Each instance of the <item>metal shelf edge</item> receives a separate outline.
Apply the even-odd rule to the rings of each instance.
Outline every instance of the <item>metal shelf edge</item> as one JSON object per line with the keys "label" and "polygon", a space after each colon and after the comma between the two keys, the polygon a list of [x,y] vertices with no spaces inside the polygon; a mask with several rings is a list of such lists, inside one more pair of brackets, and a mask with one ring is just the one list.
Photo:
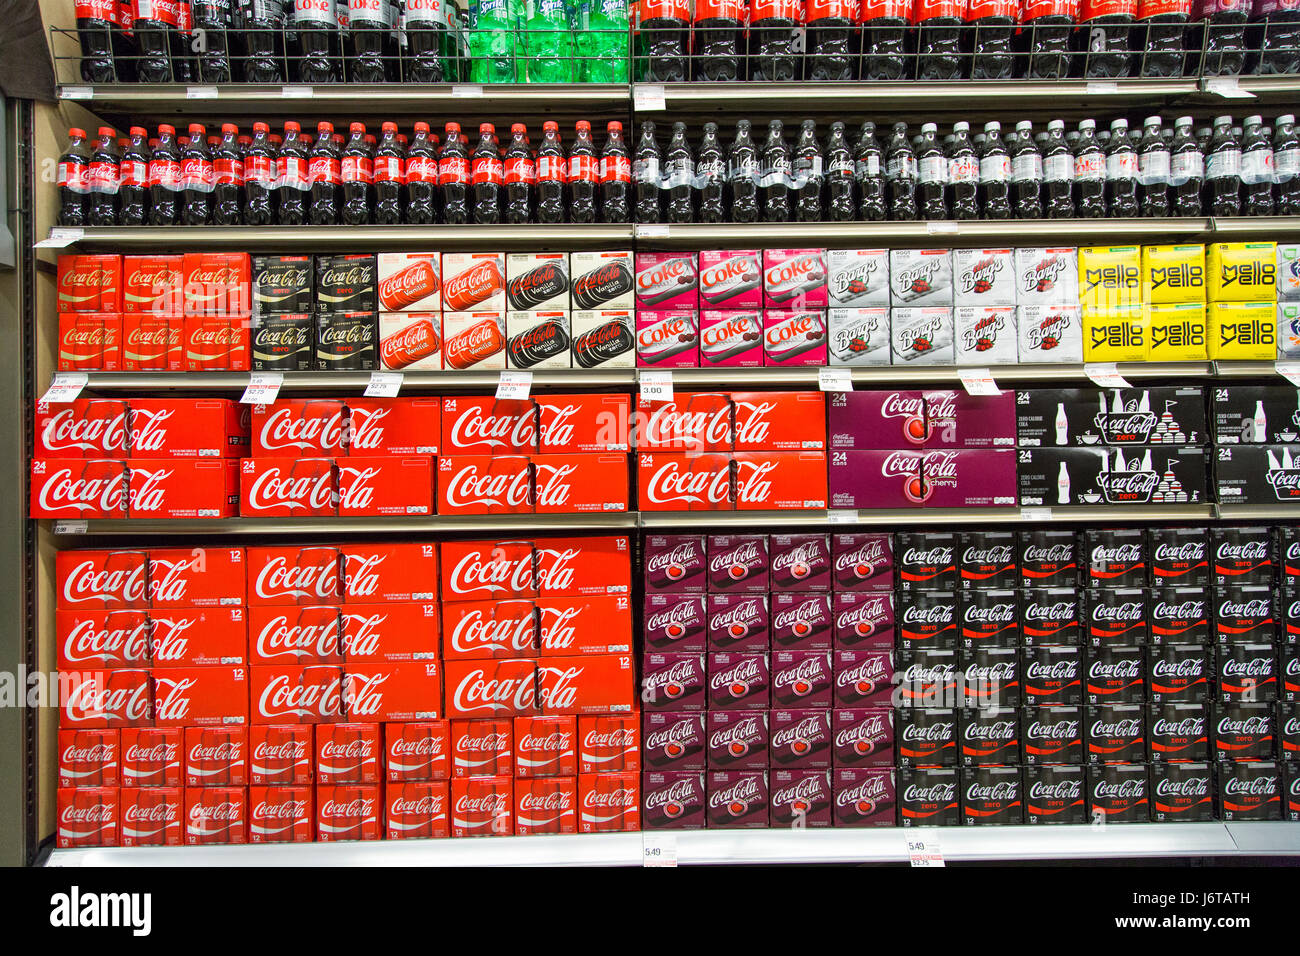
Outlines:
{"label": "metal shelf edge", "polygon": [[518,514],[475,516],[385,517],[329,517],[294,519],[258,518],[143,520],[119,519],[99,519],[86,521],[86,530],[56,534],[62,540],[86,536],[119,535],[143,536],[219,534],[226,535],[327,535],[369,533],[430,533],[537,530],[542,531],[608,529],[631,529],[637,527],[637,512],[558,515]]}

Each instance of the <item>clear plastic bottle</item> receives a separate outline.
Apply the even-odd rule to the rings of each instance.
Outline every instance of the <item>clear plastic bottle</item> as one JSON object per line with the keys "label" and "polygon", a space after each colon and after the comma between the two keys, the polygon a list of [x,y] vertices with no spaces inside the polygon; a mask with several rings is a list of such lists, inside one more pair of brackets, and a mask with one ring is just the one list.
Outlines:
{"label": "clear plastic bottle", "polygon": [[1148,218],[1168,217],[1170,210],[1171,154],[1169,144],[1162,129],[1160,115],[1146,117],[1139,149],[1139,175],[1141,216]]}
{"label": "clear plastic bottle", "polygon": [[1085,119],[1078,124],[1078,138],[1074,153],[1075,157],[1075,210],[1078,218],[1103,218],[1107,215],[1106,200],[1106,157],[1095,135],[1095,120]]}
{"label": "clear plastic bottle", "polygon": [[1276,117],[1273,137],[1275,192],[1275,207],[1278,215],[1291,216],[1300,215],[1300,141],[1295,128],[1295,118],[1293,114],[1284,114]]}
{"label": "clear plastic bottle", "polygon": [[1131,218],[1139,215],[1138,188],[1139,160],[1129,136],[1127,120],[1120,118],[1111,123],[1111,136],[1107,147],[1106,166],[1107,205],[1109,215],[1118,218]]}
{"label": "clear plastic bottle", "polygon": [[479,126],[480,139],[471,156],[471,181],[473,221],[478,224],[496,224],[501,222],[501,198],[504,182],[504,168],[493,124],[483,123]]}
{"label": "clear plastic bottle", "polygon": [[659,83],[685,81],[689,75],[687,68],[691,11],[689,0],[641,0],[638,9],[635,38],[638,81]]}
{"label": "clear plastic bottle", "polygon": [[968,122],[963,121],[953,124],[953,142],[947,151],[948,163],[949,205],[952,217],[958,220],[973,220],[979,218],[980,164],[970,139]]}
{"label": "clear plastic bottle", "polygon": [[916,0],[912,15],[912,22],[916,28],[918,80],[952,80],[961,78],[963,73],[961,55],[962,0]]}
{"label": "clear plastic bottle", "polygon": [[84,226],[89,224],[90,190],[90,150],[87,144],[85,130],[72,127],[69,131],[69,144],[59,160],[57,178],[60,200],[59,224],[63,226]]}
{"label": "clear plastic bottle", "polygon": [[1197,217],[1202,214],[1202,194],[1204,190],[1204,158],[1201,146],[1193,131],[1193,118],[1188,115],[1176,118],[1173,138],[1170,148],[1170,185],[1172,192],[1171,212],[1176,216]]}
{"label": "clear plastic bottle", "polygon": [[947,188],[950,169],[950,162],[938,140],[936,123],[924,123],[921,128],[920,142],[916,149],[916,163],[918,170],[919,213],[921,218],[928,220],[945,220],[949,218],[947,199]]}
{"label": "clear plastic bottle", "polygon": [[1193,20],[1205,22],[1205,54],[1201,71],[1207,75],[1239,75],[1245,71],[1247,45],[1246,30],[1251,10],[1251,0],[1197,0],[1196,9]]}
{"label": "clear plastic bottle", "polygon": [[659,223],[662,218],[662,166],[660,150],[655,135],[655,124],[651,121],[643,121],[633,163],[633,175],[636,209],[636,221],[640,223]]}
{"label": "clear plastic bottle", "polygon": [[206,131],[201,124],[189,124],[189,143],[184,145],[181,152],[181,174],[182,194],[181,221],[183,225],[206,225],[210,220],[214,173],[211,156],[206,141]]}
{"label": "clear plastic bottle", "polygon": [[762,215],[764,220],[770,222],[787,222],[791,217],[790,193],[792,178],[792,165],[789,148],[783,137],[783,123],[779,120],[771,120],[768,126],[769,134],[760,154],[761,172],[759,187],[762,204]]}
{"label": "clear plastic bottle", "polygon": [[125,226],[145,225],[147,213],[147,183],[148,165],[150,160],[147,129],[136,126],[129,129],[130,137],[123,151],[119,167],[119,224]]}
{"label": "clear plastic bottle", "polygon": [[[601,153],[599,169],[600,191],[600,220],[607,223],[625,223],[631,220],[631,190],[632,170],[631,159],[623,135],[622,122],[609,120],[607,127],[606,142]],[[719,159],[719,171],[723,165]]]}
{"label": "clear plastic bottle", "polygon": [[1206,157],[1206,181],[1210,196],[1210,215],[1218,217],[1236,216],[1241,214],[1240,190],[1241,184],[1241,149],[1239,141],[1233,133],[1231,116],[1221,116],[1214,119],[1213,131]]}
{"label": "clear plastic bottle", "polygon": [[511,224],[524,224],[530,222],[532,215],[532,195],[537,174],[525,124],[516,123],[511,126],[511,141],[504,154],[505,222]]}
{"label": "clear plastic bottle", "polygon": [[749,223],[757,221],[760,213],[759,196],[759,185],[761,174],[761,165],[756,145],[752,138],[750,120],[737,120],[735,137],[728,150],[728,203],[730,220],[734,223]]}
{"label": "clear plastic bottle", "polygon": [[1042,190],[1044,176],[1043,159],[1033,134],[1031,120],[1017,122],[1015,137],[1009,149],[1011,163],[1012,199],[1015,218],[1022,219],[1039,219],[1044,217]]}
{"label": "clear plastic bottle", "polygon": [[1001,136],[1000,122],[990,121],[984,127],[984,141],[979,152],[979,175],[980,213],[984,219],[1003,220],[1011,217],[1011,189],[1012,177],[1011,158]]}
{"label": "clear plastic bottle", "polygon": [[569,150],[567,177],[569,193],[569,219],[575,223],[594,223],[596,219],[596,206],[599,183],[599,159],[588,121],[582,120],[575,123],[575,138]]}
{"label": "clear plastic bottle", "polygon": [[886,183],[883,154],[876,136],[876,124],[869,121],[862,124],[854,151],[854,180],[858,201],[858,218],[864,221],[883,221],[887,214]]}
{"label": "clear plastic bottle", "polygon": [[972,41],[971,79],[1008,79],[1012,77],[1014,63],[1012,41],[1021,12],[1022,0],[968,0],[965,10],[965,24]]}
{"label": "clear plastic bottle", "polygon": [[565,222],[566,217],[567,163],[556,121],[546,121],[543,125],[543,138],[537,152],[537,217],[539,222],[549,224]]}
{"label": "clear plastic bottle", "polygon": [[1258,72],[1262,74],[1300,74],[1300,4],[1293,0],[1255,0],[1252,18],[1261,34]]}
{"label": "clear plastic bottle", "polygon": [[664,157],[663,190],[665,197],[666,221],[670,223],[689,223],[694,221],[693,199],[695,170],[694,157],[686,136],[686,125],[679,122],[673,125],[669,142]]}
{"label": "clear plastic bottle", "polygon": [[886,81],[897,80],[914,73],[905,57],[905,46],[909,33],[909,20],[912,4],[911,0],[861,0],[858,13],[863,61],[864,79]]}
{"label": "clear plastic bottle", "polygon": [[1273,148],[1269,128],[1264,125],[1261,116],[1253,115],[1244,120],[1241,162],[1242,196],[1242,214],[1246,216],[1269,216],[1274,213],[1273,190],[1275,169]]}
{"label": "clear plastic bottle", "polygon": [[244,171],[243,156],[238,144],[238,129],[232,124],[223,124],[221,141],[213,152],[214,182],[212,196],[212,221],[214,225],[239,225],[242,221],[244,182]]}
{"label": "clear plastic bottle", "polygon": [[795,220],[803,222],[817,222],[822,220],[824,215],[824,193],[825,183],[824,160],[817,137],[815,120],[802,120],[799,140],[795,147],[792,166],[792,186],[795,196]]}
{"label": "clear plastic bottle", "polygon": [[365,225],[372,223],[374,200],[374,151],[367,141],[366,128],[362,123],[354,122],[349,125],[349,140],[343,150],[340,169],[341,173],[342,222],[347,225]]}
{"label": "clear plastic bottle", "polygon": [[381,137],[376,147],[373,168],[373,175],[375,195],[375,223],[381,225],[393,225],[401,223],[404,203],[405,150],[398,138],[396,122],[384,121],[381,127]]}
{"label": "clear plastic bottle", "polygon": [[319,122],[318,134],[310,154],[308,165],[308,177],[310,185],[310,205],[308,209],[308,220],[311,225],[334,225],[340,220],[341,148],[336,142],[332,124],[328,122]]}
{"label": "clear plastic bottle", "polygon": [[1185,50],[1189,23],[1194,0],[1139,0],[1137,13],[1139,26],[1135,32],[1140,36],[1146,34],[1140,75],[1148,77],[1175,77],[1183,75],[1186,56]]}
{"label": "clear plastic bottle", "polygon": [[854,195],[855,177],[855,162],[846,137],[844,123],[837,121],[832,123],[826,150],[826,197],[827,217],[830,221],[845,222],[854,220],[857,212]]}
{"label": "clear plastic bottle", "polygon": [[1079,12],[1079,0],[1024,0],[1021,22],[1021,35],[1028,52],[1027,76],[1032,79],[1064,79],[1070,75],[1072,63],[1070,43]]}
{"label": "clear plastic bottle", "polygon": [[851,48],[852,31],[857,12],[858,0],[806,0],[805,17],[808,52],[806,56],[808,78],[817,81],[847,81],[855,78],[855,61]]}
{"label": "clear plastic bottle", "polygon": [[718,137],[717,123],[709,122],[704,124],[703,135],[695,166],[695,186],[698,197],[699,221],[706,223],[722,223],[725,219],[725,198],[727,178],[727,166],[726,157]]}
{"label": "clear plastic bottle", "polygon": [[694,79],[698,81],[733,82],[744,77],[740,68],[742,54],[741,45],[744,41],[746,6],[743,0],[695,0],[693,18],[694,56]]}
{"label": "clear plastic bottle", "polygon": [[114,130],[110,127],[100,127],[97,132],[98,137],[90,158],[89,173],[90,200],[89,205],[89,223],[94,226],[114,226],[118,224],[118,211],[120,176],[120,159]]}
{"label": "clear plastic bottle", "polygon": [[307,221],[307,199],[309,191],[308,166],[309,161],[308,150],[303,144],[299,123],[287,120],[284,125],[284,138],[277,155],[276,166],[276,192],[277,222],[281,225],[302,225]]}
{"label": "clear plastic bottle", "polygon": [[[889,219],[893,221],[912,221],[918,219],[919,214],[917,201],[918,183],[918,165],[916,155],[908,138],[906,122],[894,123],[885,154],[885,171],[888,188],[888,205]],[[932,160],[934,174],[946,176],[946,161],[938,149],[936,160]],[[932,138],[935,130],[934,124],[929,124]],[[942,187],[938,193],[942,197]]]}

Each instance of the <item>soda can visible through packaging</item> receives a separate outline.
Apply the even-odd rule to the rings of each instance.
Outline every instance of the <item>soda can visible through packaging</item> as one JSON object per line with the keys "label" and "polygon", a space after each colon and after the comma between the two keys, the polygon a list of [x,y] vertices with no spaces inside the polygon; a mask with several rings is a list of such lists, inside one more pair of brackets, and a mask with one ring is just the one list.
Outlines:
{"label": "soda can visible through packaging", "polygon": [[662,368],[695,367],[700,366],[699,333],[699,314],[695,311],[649,311],[638,308],[636,315],[637,337],[637,366],[642,367],[650,366]]}
{"label": "soda can visible through packaging", "polygon": [[373,254],[323,255],[316,257],[315,270],[315,307],[318,311],[343,313],[356,312],[375,312],[379,309],[377,292],[378,276],[377,257]]}
{"label": "soda can visible through packaging", "polygon": [[891,364],[890,336],[890,310],[886,307],[858,308],[830,308],[827,313],[830,365],[851,366],[881,366]]}
{"label": "soda can visible through packaging", "polygon": [[948,307],[894,308],[890,315],[892,365],[951,365],[955,363],[955,331],[953,309]]}
{"label": "soda can visible through packaging", "polygon": [[574,310],[598,310],[602,309],[631,310],[635,307],[633,261],[633,254],[629,251],[611,251],[607,252],[573,252],[569,254],[572,278],[570,294],[570,307]]}
{"label": "soda can visible through packaging", "polygon": [[1018,338],[1016,320],[1016,309],[1012,306],[987,307],[983,306],[958,306],[954,311],[955,360],[957,365],[988,365],[1015,364],[1018,356]]}
{"label": "soda can visible through packaging", "polygon": [[826,255],[828,302],[831,307],[849,307],[857,309],[868,307],[886,307],[890,306],[889,250],[827,250]]}
{"label": "soda can visible through packaging", "polygon": [[952,254],[954,290],[954,301],[957,306],[1015,306],[1017,302],[1017,287],[1012,249],[953,249]]}
{"label": "soda can visible through packaging", "polygon": [[439,312],[442,307],[441,284],[441,256],[437,252],[413,253],[378,253],[378,309],[383,312]]}
{"label": "soda can visible through packaging", "polygon": [[440,313],[401,312],[393,313],[384,312],[379,314],[379,344],[378,351],[381,367],[385,369],[418,371],[441,370],[443,346],[442,331],[442,317]]}
{"label": "soda can visible through packaging", "polygon": [[1021,306],[1077,306],[1079,299],[1077,250],[1072,247],[1019,247],[1013,252],[1016,282],[1016,303]]}
{"label": "soda can visible through packaging", "polygon": [[570,318],[573,366],[577,368],[631,368],[635,366],[636,350],[636,335],[634,313],[629,310],[585,310],[572,312]]}
{"label": "soda can visible through packaging", "polygon": [[506,319],[507,341],[506,354],[508,367],[518,369],[550,369],[571,367],[569,313],[564,311],[509,312]]}

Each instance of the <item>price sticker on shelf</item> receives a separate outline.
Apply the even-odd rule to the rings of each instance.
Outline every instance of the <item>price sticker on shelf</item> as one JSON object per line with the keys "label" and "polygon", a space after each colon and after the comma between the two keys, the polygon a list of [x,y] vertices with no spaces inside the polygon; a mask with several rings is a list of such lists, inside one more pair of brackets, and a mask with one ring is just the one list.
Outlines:
{"label": "price sticker on shelf", "polygon": [[1118,371],[1116,363],[1086,363],[1084,367],[1085,374],[1093,383],[1102,388],[1127,388],[1131,385]]}
{"label": "price sticker on shelf", "polygon": [[283,383],[283,372],[258,372],[250,374],[249,383],[239,401],[244,404],[263,405],[273,403]]}
{"label": "price sticker on shelf", "polygon": [[53,533],[56,535],[71,535],[84,534],[88,529],[88,521],[84,520],[72,520],[64,519],[62,520],[56,520],[53,525]]}
{"label": "price sticker on shelf", "polygon": [[989,368],[971,368],[959,370],[959,377],[966,392],[973,396],[996,396],[1001,394]]}
{"label": "price sticker on shelf", "polygon": [[187,99],[217,99],[219,94],[217,86],[190,86],[186,88],[186,95]]}
{"label": "price sticker on shelf", "polygon": [[84,372],[59,372],[54,375],[49,387],[39,401],[46,403],[64,403],[74,401],[88,383],[88,374]]}
{"label": "price sticker on shelf", "polygon": [[649,239],[656,238],[668,238],[670,234],[669,226],[665,224],[648,224],[635,226],[634,233],[637,238],[645,238]]}
{"label": "price sticker on shelf", "polygon": [[84,238],[84,230],[79,227],[53,227],[47,238],[34,244],[34,248],[64,248]]}
{"label": "price sticker on shelf", "polygon": [[458,84],[451,87],[451,95],[456,98],[478,98],[484,95],[483,85],[474,84]]}
{"label": "price sticker on shelf", "polygon": [[663,111],[666,107],[666,94],[664,85],[654,84],[636,84],[633,89],[634,109],[638,111]]}
{"label": "price sticker on shelf", "polygon": [[65,86],[60,88],[59,94],[61,99],[72,100],[92,100],[94,94],[93,87],[87,86]]}
{"label": "price sticker on shelf", "polygon": [[495,397],[501,400],[521,400],[529,398],[534,374],[530,371],[511,370],[513,371],[501,371]]}
{"label": "price sticker on shelf", "polygon": [[1300,362],[1294,361],[1279,361],[1274,364],[1276,372],[1294,385],[1300,386]]}
{"label": "price sticker on shelf", "polygon": [[860,515],[858,511],[850,509],[835,509],[826,511],[826,519],[828,524],[855,524],[860,523]]}
{"label": "price sticker on shelf", "polygon": [[364,393],[365,397],[397,397],[403,381],[403,372],[390,372],[376,371],[371,373],[370,378]]}
{"label": "price sticker on shelf", "polygon": [[959,232],[959,226],[957,222],[953,221],[926,221],[926,231],[928,235],[947,234],[955,234]]}
{"label": "price sticker on shelf", "polygon": [[642,844],[642,858],[643,866],[650,867],[676,867],[678,863],[677,840],[676,835],[671,833],[658,833],[650,831],[643,831]]}
{"label": "price sticker on shelf", "polygon": [[309,85],[284,85],[281,89],[281,96],[286,99],[309,98],[314,98],[314,87]]}
{"label": "price sticker on shelf", "polygon": [[1020,516],[1022,520],[1029,521],[1040,521],[1045,522],[1051,520],[1052,512],[1050,507],[1023,507],[1020,511]]}
{"label": "price sticker on shelf", "polygon": [[1241,89],[1238,77],[1233,76],[1206,77],[1203,82],[1205,92],[1212,93],[1224,98],[1233,99],[1255,99],[1255,94],[1247,90]]}
{"label": "price sticker on shelf", "polygon": [[908,837],[907,842],[907,848],[910,862],[912,867],[946,867],[943,855],[938,838],[934,835],[928,834],[924,837]]}
{"label": "price sticker on shelf", "polygon": [[853,390],[851,370],[846,368],[819,367],[818,372],[818,379],[819,389],[824,392],[847,392]]}
{"label": "price sticker on shelf", "polygon": [[673,382],[671,370],[658,370],[644,369],[639,372],[639,379],[640,399],[647,401],[671,401],[673,396]]}
{"label": "price sticker on shelf", "polygon": [[1118,84],[1114,81],[1089,81],[1086,85],[1086,93],[1090,95],[1107,94],[1113,94],[1117,93],[1119,89]]}

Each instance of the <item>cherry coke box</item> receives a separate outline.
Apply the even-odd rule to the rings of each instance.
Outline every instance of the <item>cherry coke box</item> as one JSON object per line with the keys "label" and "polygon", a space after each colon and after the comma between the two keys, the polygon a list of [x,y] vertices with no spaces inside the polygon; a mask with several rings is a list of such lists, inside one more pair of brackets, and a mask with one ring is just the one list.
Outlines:
{"label": "cherry coke box", "polygon": [[763,312],[763,338],[764,364],[768,366],[781,366],[818,367],[828,364],[828,340],[825,309],[814,309],[801,311],[768,309]]}
{"label": "cherry coke box", "polygon": [[643,714],[642,734],[645,769],[674,770],[704,770],[706,765],[706,717],[704,711],[652,711],[648,709]]}
{"label": "cherry coke box", "polygon": [[308,785],[313,780],[313,728],[306,724],[281,724],[277,725],[255,725],[248,728],[249,748],[248,782],[253,785]]}
{"label": "cherry coke box", "polygon": [[831,811],[832,795],[830,770],[779,770],[775,769],[770,772],[769,827],[814,828],[830,827],[832,823]]}
{"label": "cherry coke box", "polygon": [[125,461],[74,458],[70,459],[33,459],[31,466],[30,516],[34,518],[67,518],[86,519],[127,517],[129,478]]}
{"label": "cherry coke box", "polygon": [[636,315],[637,341],[637,367],[672,368],[698,367],[700,363],[700,336],[699,313],[692,309],[650,311],[638,308]]}
{"label": "cherry coke box", "polygon": [[688,534],[662,535],[649,534],[645,540],[645,583],[648,591],[692,593],[704,593],[707,584],[705,536]]}
{"label": "cherry coke box", "polygon": [[578,800],[577,781],[574,776],[558,777],[516,778],[513,788],[514,798],[515,835],[525,835],[547,833],[573,833],[578,831]]}
{"label": "cherry coke box", "polygon": [[743,651],[766,652],[770,646],[770,622],[767,594],[727,593],[707,595],[706,630],[708,649],[712,651]]}
{"label": "cherry coke box", "polygon": [[652,770],[642,774],[641,786],[642,800],[642,827],[647,830],[666,830],[701,829],[705,827],[706,786],[704,771]]}
{"label": "cherry coke box", "polygon": [[831,711],[823,707],[801,708],[791,710],[772,710],[769,716],[771,727],[770,743],[771,765],[791,769],[828,769],[832,763],[832,740]]}
{"label": "cherry coke box", "polygon": [[699,295],[702,308],[730,310],[743,310],[760,309],[763,304],[763,278],[762,253],[757,250],[726,250],[722,251],[703,251],[699,253]]}
{"label": "cherry coke box", "polygon": [[882,707],[878,708],[837,708],[833,715],[833,762],[835,767],[876,766],[893,767],[895,761],[894,750],[894,710]]}
{"label": "cherry coke box", "polygon": [[888,592],[837,592],[834,596],[832,630],[833,642],[836,649],[887,649],[894,647],[896,631],[895,594]]}
{"label": "cherry coke box", "polygon": [[640,748],[640,716],[636,714],[623,715],[585,715],[577,717],[578,751],[578,771],[581,775],[611,772],[636,772],[641,769]]}
{"label": "cherry coke box", "polygon": [[775,592],[771,596],[771,644],[773,648],[796,650],[830,650],[833,642],[833,620],[832,597],[829,593]]}
{"label": "cherry coke box", "polygon": [[286,786],[251,786],[248,791],[249,798],[248,843],[313,842],[316,825],[314,801],[315,791],[310,785]]}
{"label": "cherry coke box", "polygon": [[927,446],[974,449],[979,448],[1014,448],[1017,440],[1015,402],[1011,392],[1003,392],[996,396],[974,396],[962,391],[938,389],[922,392],[925,409]]}
{"label": "cherry coke box", "polygon": [[770,581],[772,592],[794,591],[803,593],[808,592],[830,591],[831,586],[831,548],[828,534],[774,534],[769,537]]}
{"label": "cherry coke box", "polygon": [[123,787],[120,796],[119,824],[122,846],[180,846],[182,841],[183,790],[178,787],[153,787],[147,788]]}
{"label": "cherry coke box", "polygon": [[390,782],[384,786],[385,813],[384,834],[386,839],[431,838],[447,838],[450,833],[448,810],[450,802],[450,787],[448,783],[418,781]]}
{"label": "cherry coke box", "polygon": [[715,310],[705,310],[700,313],[700,364],[705,367],[760,367],[764,365],[763,313],[759,311]]}
{"label": "cherry coke box", "polygon": [[242,844],[248,841],[249,790],[245,787],[214,787],[186,787],[184,792],[185,806],[184,845]]}
{"label": "cherry coke box", "polygon": [[636,306],[639,314],[642,309],[699,309],[699,269],[697,254],[638,252],[635,257],[636,269]]}
{"label": "cherry coke box", "polygon": [[837,648],[833,654],[834,702],[836,707],[858,708],[888,706],[892,703],[895,681],[894,655],[891,649],[859,649],[849,650]]}
{"label": "cherry coke box", "polygon": [[877,591],[893,589],[894,567],[893,539],[890,534],[861,533],[832,535],[832,554],[835,591],[854,590]]}
{"label": "cherry coke box", "polygon": [[708,565],[708,588],[710,592],[729,592],[766,593],[769,589],[769,538],[765,535],[711,535],[707,537],[706,550]]}
{"label": "cherry coke box", "polygon": [[709,770],[767,770],[769,757],[769,736],[768,713],[760,711],[713,711],[707,715],[707,734],[706,763]]}
{"label": "cherry coke box", "polygon": [[[895,826],[899,806],[896,773],[893,768],[850,768],[835,768],[832,774],[832,782],[834,809],[834,826],[839,827],[858,827]],[[910,825],[905,818],[904,825]]]}
{"label": "cherry coke box", "polygon": [[423,781],[444,781],[451,777],[451,725],[446,719],[414,722],[383,724],[385,751],[384,764],[389,782]]}
{"label": "cherry coke box", "polygon": [[768,824],[768,808],[769,796],[766,771],[709,771],[706,776],[707,810],[707,825],[710,829],[733,828],[765,828]]}
{"label": "cherry coke box", "polygon": [[924,501],[925,485],[922,476],[922,453],[915,451],[833,451],[829,453],[828,486],[830,508],[863,509],[899,509],[920,507]]}
{"label": "cherry coke box", "polygon": [[120,731],[116,729],[89,730],[76,729],[58,731],[59,762],[58,767],[58,787],[86,786],[118,786],[121,779],[121,740]]}
{"label": "cherry coke box", "polygon": [[763,252],[763,285],[764,307],[769,308],[806,309],[811,308],[825,309],[828,305],[827,286],[826,251],[822,249],[770,249]]}
{"label": "cherry coke box", "polygon": [[118,846],[119,841],[119,815],[121,790],[116,787],[85,787],[67,788],[59,787],[57,794],[56,812],[57,816],[56,846],[61,849],[65,848]]}
{"label": "cherry coke box", "polygon": [[123,272],[122,257],[118,255],[59,255],[57,264],[58,312],[122,312]]}
{"label": "cherry coke box", "polygon": [[958,449],[954,450],[928,450],[922,455],[923,505],[927,507],[949,508],[996,507],[1015,505],[1017,497],[1016,453],[1012,450]]}
{"label": "cherry coke box", "polygon": [[707,685],[705,655],[701,653],[675,653],[647,652],[643,657],[641,702],[646,710],[701,711],[706,709]]}
{"label": "cherry coke box", "polygon": [[240,499],[240,479],[239,464],[236,459],[203,460],[199,459],[132,459],[126,461],[129,474],[127,511],[130,517],[142,519],[227,518],[238,514]]}
{"label": "cherry coke box", "polygon": [[708,656],[709,709],[752,710],[768,709],[771,677],[767,653],[729,652],[710,652]]}
{"label": "cherry coke box", "polygon": [[827,707],[831,705],[833,676],[830,650],[781,650],[771,652],[771,696],[774,705],[785,707]]}

